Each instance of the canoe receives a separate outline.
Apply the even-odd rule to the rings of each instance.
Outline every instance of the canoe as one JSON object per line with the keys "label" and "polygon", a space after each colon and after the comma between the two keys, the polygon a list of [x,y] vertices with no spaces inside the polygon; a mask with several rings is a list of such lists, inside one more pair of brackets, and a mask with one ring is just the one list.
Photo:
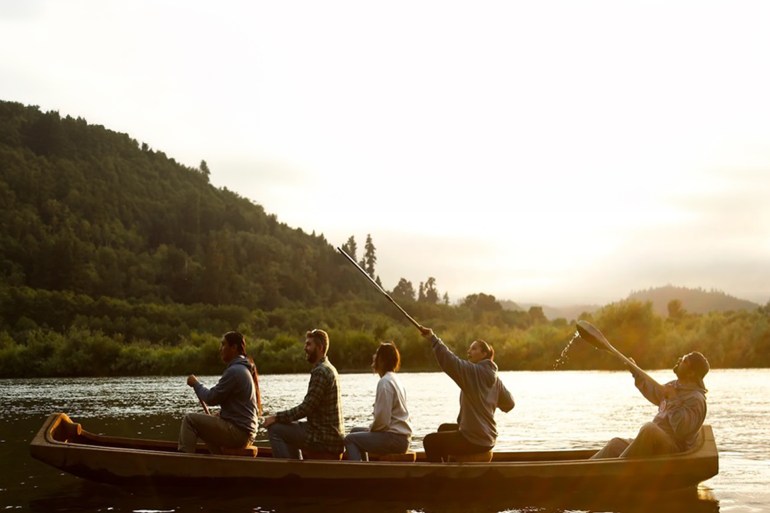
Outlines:
{"label": "canoe", "polygon": [[79,477],[123,486],[182,487],[204,486],[209,489],[231,485],[280,493],[318,493],[348,496],[384,489],[390,495],[485,494],[489,497],[515,494],[548,496],[564,492],[621,496],[697,489],[696,485],[718,474],[718,454],[712,429],[707,425],[702,426],[698,444],[689,451],[672,455],[639,459],[588,459],[597,449],[531,452],[495,451],[491,462],[460,462],[428,463],[422,453],[417,453],[415,462],[384,461],[363,462],[318,460],[290,460],[272,457],[269,446],[258,446],[256,456],[213,455],[201,443],[195,454],[178,453],[176,441],[153,440],[106,436],[88,432],[62,412],[49,416],[30,444],[31,455],[42,462]]}

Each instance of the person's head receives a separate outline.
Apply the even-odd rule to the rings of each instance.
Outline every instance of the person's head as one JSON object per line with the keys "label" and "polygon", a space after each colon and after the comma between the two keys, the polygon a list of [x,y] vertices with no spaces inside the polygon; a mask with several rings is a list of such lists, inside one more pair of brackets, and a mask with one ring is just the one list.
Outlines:
{"label": "person's head", "polygon": [[494,348],[484,340],[478,339],[471,343],[467,353],[469,361],[473,363],[477,363],[485,359],[494,360]]}
{"label": "person's head", "polygon": [[246,355],[245,337],[240,333],[235,331],[231,331],[222,336],[220,348],[220,356],[225,363],[229,363],[234,358],[239,355]]}
{"label": "person's head", "polygon": [[378,347],[373,357],[372,368],[375,372],[381,376],[388,372],[395,372],[399,370],[400,366],[400,354],[396,346],[391,342],[382,342]]}
{"label": "person's head", "polygon": [[684,355],[679,358],[673,370],[680,380],[693,382],[701,388],[706,389],[703,379],[710,369],[709,363],[705,356],[701,353],[696,351]]}
{"label": "person's head", "polygon": [[244,356],[249,361],[249,368],[255,388],[255,393],[259,415],[262,415],[262,406],[261,395],[259,387],[258,373],[253,359],[246,354],[246,343],[244,335],[235,331],[230,331],[225,334],[221,340],[220,353],[222,360],[226,363],[228,363],[238,356]]}
{"label": "person's head", "polygon": [[326,356],[329,345],[329,339],[328,335],[324,330],[317,329],[306,332],[305,349],[307,361],[312,364],[316,363]]}

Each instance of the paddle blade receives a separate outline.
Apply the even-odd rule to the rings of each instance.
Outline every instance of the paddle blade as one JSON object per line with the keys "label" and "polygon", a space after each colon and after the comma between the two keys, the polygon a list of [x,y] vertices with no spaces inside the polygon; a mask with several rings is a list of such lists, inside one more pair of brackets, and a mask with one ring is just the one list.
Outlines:
{"label": "paddle blade", "polygon": [[611,345],[598,328],[597,328],[589,322],[584,320],[578,320],[576,324],[577,331],[581,338],[598,349],[612,352]]}

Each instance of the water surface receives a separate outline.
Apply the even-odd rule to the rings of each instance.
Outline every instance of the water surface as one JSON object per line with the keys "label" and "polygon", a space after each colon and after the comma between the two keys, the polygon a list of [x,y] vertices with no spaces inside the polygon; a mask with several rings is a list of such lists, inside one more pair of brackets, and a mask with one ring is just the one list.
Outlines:
{"label": "water surface", "polygon": [[[200,408],[184,377],[143,377],[139,378],[103,378],[0,380],[4,424],[0,424],[0,509],[19,511],[159,511],[170,512],[220,510],[294,512],[306,511],[415,512],[448,512],[589,511],[569,503],[569,494],[546,505],[480,500],[459,504],[433,497],[414,501],[390,501],[385,495],[368,500],[256,496],[247,491],[236,497],[205,489],[187,495],[122,491],[116,487],[92,483],[64,474],[29,457],[28,444],[49,413],[63,411],[95,433],[176,440],[181,415]],[[656,408],[640,397],[628,372],[570,371],[505,372],[500,375],[516,399],[516,407],[508,415],[498,411],[499,449],[519,450],[597,448],[613,436],[633,437],[639,426],[653,417]],[[765,418],[770,409],[770,370],[713,370],[707,377],[709,408],[706,422],[713,426],[720,454],[720,474],[700,486],[700,499],[677,502],[614,505],[601,511],[653,511],[657,513],[680,511],[760,512],[770,510],[770,425]],[[413,449],[421,450],[422,438],[442,422],[452,421],[457,416],[459,391],[453,382],[443,373],[401,373],[415,430]],[[346,374],[341,377],[346,428],[369,424],[377,377],[372,374]],[[306,392],[308,375],[261,375],[266,413],[297,405]],[[671,379],[671,370],[649,373],[660,381]],[[217,375],[200,378],[208,385],[216,384]],[[265,439],[267,434],[261,430],[258,437]]]}

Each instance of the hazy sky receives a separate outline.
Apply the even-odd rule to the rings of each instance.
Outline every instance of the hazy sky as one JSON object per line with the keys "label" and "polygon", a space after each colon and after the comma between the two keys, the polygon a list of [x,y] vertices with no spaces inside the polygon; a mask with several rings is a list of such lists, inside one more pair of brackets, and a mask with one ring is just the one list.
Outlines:
{"label": "hazy sky", "polygon": [[714,1],[499,1],[217,1],[108,0],[76,1],[0,0],[0,99],[36,105],[123,132],[191,167],[207,161],[213,184],[239,192],[291,226],[323,234],[335,247],[355,235],[360,248],[370,233],[377,249],[377,271],[388,290],[403,276],[417,285],[432,275],[453,300],[481,291],[502,299],[557,305],[612,302],[635,290],[668,284],[717,290],[765,304],[770,293],[770,2]]}

